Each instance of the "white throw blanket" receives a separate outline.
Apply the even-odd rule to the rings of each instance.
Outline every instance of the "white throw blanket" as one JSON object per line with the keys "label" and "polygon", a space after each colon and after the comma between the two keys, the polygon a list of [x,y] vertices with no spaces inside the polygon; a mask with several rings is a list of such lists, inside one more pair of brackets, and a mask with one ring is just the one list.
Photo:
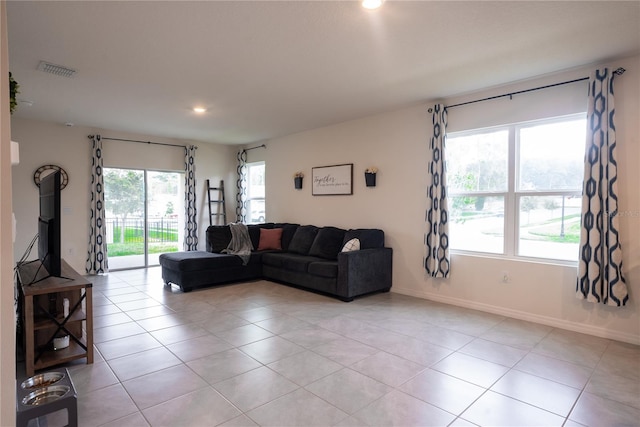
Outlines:
{"label": "white throw blanket", "polygon": [[231,240],[227,248],[221,252],[239,256],[241,258],[244,266],[248,263],[253,248],[251,240],[249,235],[247,226],[242,223],[231,223],[229,224],[232,236]]}

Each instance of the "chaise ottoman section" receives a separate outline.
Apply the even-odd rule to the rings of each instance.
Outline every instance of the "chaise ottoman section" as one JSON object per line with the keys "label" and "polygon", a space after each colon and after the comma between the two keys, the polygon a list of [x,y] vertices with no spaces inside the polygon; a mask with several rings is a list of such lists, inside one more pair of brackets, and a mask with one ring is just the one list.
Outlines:
{"label": "chaise ottoman section", "polygon": [[215,284],[259,277],[261,273],[260,263],[252,262],[245,266],[240,257],[234,255],[214,253],[203,251],[190,251],[160,254],[159,260],[162,267],[162,277],[166,285],[173,283],[179,285],[182,290],[186,292],[198,287]]}
{"label": "chaise ottoman section", "polygon": [[163,265],[171,270],[186,271],[196,270],[197,271],[232,267],[242,265],[242,261],[239,257],[231,255],[214,253],[203,251],[192,251],[188,252],[184,252],[166,253],[159,256],[163,261]]}

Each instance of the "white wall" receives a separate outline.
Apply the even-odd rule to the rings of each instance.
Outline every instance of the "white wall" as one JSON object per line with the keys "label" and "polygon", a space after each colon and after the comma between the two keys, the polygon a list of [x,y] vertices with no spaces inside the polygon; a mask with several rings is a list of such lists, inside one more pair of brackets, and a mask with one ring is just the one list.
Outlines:
{"label": "white wall", "polygon": [[[86,136],[97,133],[105,137],[140,140],[186,145],[194,142],[81,127],[68,127],[60,124],[14,118],[12,122],[12,138],[20,143],[20,164],[13,167],[13,199],[17,222],[17,238],[14,247],[14,256],[19,259],[37,231],[38,203],[38,191],[33,181],[33,173],[39,167],[46,164],[55,164],[64,168],[69,176],[69,184],[62,192],[62,253],[66,261],[79,272],[84,273],[88,242],[90,155],[90,141]],[[169,171],[184,171],[184,152],[181,148],[103,140],[105,167],[152,168]],[[229,182],[235,182],[235,147],[214,144],[196,143],[198,147],[196,155],[196,168],[199,235],[199,249],[205,249],[205,230],[209,223],[206,203],[205,180],[209,178],[217,184],[221,178]],[[228,216],[235,210],[234,196],[229,189],[226,193],[232,203],[227,205]],[[28,259],[38,258],[34,250]]]}
{"label": "white wall", "polygon": [[[626,307],[619,309],[587,303],[575,298],[576,268],[544,263],[453,254],[451,278],[436,280],[426,277],[422,266],[426,184],[429,156],[427,147],[432,128],[427,110],[433,102],[267,141],[267,149],[250,151],[249,161],[266,160],[267,200],[266,212],[268,221],[286,221],[320,225],[332,225],[345,228],[378,227],[385,231],[387,245],[394,249],[392,291],[445,302],[640,344],[640,195],[638,191],[640,156],[640,105],[640,57],[632,57],[604,65],[627,68],[627,72],[616,80],[616,99],[620,178],[619,185],[620,210],[629,213],[621,218],[621,236],[624,253],[624,263],[631,299]],[[463,106],[449,113],[451,128],[474,127],[522,120],[525,107],[529,118],[555,115],[559,112],[580,108],[580,102],[586,103],[586,91],[582,100],[571,88],[561,87],[494,102],[481,103],[471,116]],[[311,196],[310,178],[312,166],[354,163],[354,194],[350,196]],[[584,68],[485,91],[461,98],[444,99],[445,105],[587,76],[590,68]],[[378,166],[377,187],[365,188],[363,172],[367,166]],[[293,175],[297,170],[305,173],[304,190],[294,190]],[[510,284],[502,284],[500,273],[503,269],[510,272]],[[530,109],[531,104],[540,106],[541,98],[547,102],[540,108]]]}
{"label": "white wall", "polygon": [[[9,90],[5,79],[0,86],[0,225],[0,340],[1,344],[0,349],[0,426],[6,426],[15,425],[15,408],[16,388],[15,371],[16,367],[15,352],[15,320],[14,297],[12,239],[12,214],[11,192],[12,172],[10,148],[11,132],[9,105]],[[2,1],[0,5],[0,75],[4,79],[9,74],[6,10],[6,2]]]}

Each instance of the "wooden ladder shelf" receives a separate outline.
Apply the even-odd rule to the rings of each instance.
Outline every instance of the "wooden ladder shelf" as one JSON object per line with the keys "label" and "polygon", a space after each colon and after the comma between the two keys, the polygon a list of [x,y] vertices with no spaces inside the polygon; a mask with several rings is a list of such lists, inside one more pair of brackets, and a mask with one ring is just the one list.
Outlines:
{"label": "wooden ladder shelf", "polygon": [[[219,225],[219,218],[222,218],[222,225],[226,224],[226,210],[224,188],[224,181],[221,179],[219,187],[212,187],[209,179],[206,180],[208,198],[209,220],[210,225],[214,225]],[[214,216],[216,220],[214,224]]]}

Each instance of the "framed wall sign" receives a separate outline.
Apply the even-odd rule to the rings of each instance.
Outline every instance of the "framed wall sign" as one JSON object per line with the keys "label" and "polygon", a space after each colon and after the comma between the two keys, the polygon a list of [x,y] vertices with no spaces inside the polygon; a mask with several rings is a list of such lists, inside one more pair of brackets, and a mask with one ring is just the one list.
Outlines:
{"label": "framed wall sign", "polygon": [[353,174],[353,164],[342,164],[338,165],[315,167],[312,168],[312,195],[353,195],[353,190],[352,182]]}

